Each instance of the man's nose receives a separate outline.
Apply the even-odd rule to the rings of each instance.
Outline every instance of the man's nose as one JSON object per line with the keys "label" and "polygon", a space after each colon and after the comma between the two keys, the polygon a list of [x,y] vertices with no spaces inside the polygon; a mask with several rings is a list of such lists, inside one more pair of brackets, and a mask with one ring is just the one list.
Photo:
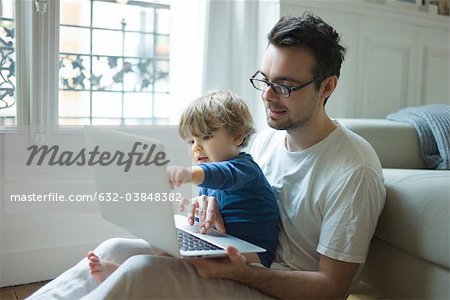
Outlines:
{"label": "man's nose", "polygon": [[271,101],[271,102],[280,100],[278,94],[275,93],[272,86],[268,86],[264,92],[263,91],[261,96],[263,100],[267,101]]}

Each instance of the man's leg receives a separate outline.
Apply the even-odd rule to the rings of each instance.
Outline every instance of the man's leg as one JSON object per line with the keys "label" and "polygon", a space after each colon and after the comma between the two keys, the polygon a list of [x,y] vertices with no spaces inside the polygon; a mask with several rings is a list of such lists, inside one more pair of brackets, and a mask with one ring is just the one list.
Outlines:
{"label": "man's leg", "polygon": [[[65,272],[31,295],[29,299],[35,300],[40,299],[79,299],[93,290],[99,285],[91,275],[90,276],[88,259],[84,258],[80,262],[70,269]],[[99,257],[121,264],[131,256],[141,254],[152,254],[156,251],[151,248],[147,242],[139,239],[123,239],[115,238],[107,240],[99,245],[94,251]]]}
{"label": "man's leg", "polygon": [[196,269],[186,262],[172,257],[165,257],[145,255],[132,256],[127,260],[109,277],[92,292],[86,296],[83,300],[116,299],[210,299],[273,299],[268,296],[255,290],[229,280],[211,279],[202,279],[197,273]]}

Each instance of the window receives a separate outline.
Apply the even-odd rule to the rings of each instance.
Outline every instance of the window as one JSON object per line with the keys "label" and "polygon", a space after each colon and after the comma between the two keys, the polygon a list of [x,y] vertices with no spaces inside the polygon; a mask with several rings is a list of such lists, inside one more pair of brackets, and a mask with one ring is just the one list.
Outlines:
{"label": "window", "polygon": [[58,125],[103,125],[168,124],[170,108],[167,104],[169,96],[169,13],[170,7],[166,1],[139,1],[89,0],[69,1],[60,1],[59,81]]}
{"label": "window", "polygon": [[1,0],[0,3],[0,127],[15,127],[17,123],[17,109],[15,93],[16,78],[15,71],[16,66],[15,47],[15,33],[14,10],[14,2],[10,0]]}
{"label": "window", "polygon": [[[67,129],[81,133],[79,126],[93,124],[127,125],[142,124],[176,124],[184,104],[199,96],[202,84],[203,56],[204,5],[202,1],[195,2],[160,0],[34,0],[27,1],[0,0],[0,53],[1,57],[0,82],[0,131],[25,130],[30,124],[30,140],[39,140],[49,133],[61,133]],[[36,2],[41,4],[37,10]]]}

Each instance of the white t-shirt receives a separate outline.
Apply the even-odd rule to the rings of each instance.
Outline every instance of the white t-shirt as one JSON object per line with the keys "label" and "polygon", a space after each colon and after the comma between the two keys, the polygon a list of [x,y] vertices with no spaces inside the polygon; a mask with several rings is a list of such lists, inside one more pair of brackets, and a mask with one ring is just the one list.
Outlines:
{"label": "white t-shirt", "polygon": [[342,261],[356,263],[364,263],[370,242],[385,201],[385,190],[381,166],[376,154],[372,148],[364,139],[338,124],[337,128],[323,140],[307,149],[296,152],[288,152],[285,146],[286,131],[269,129],[259,134],[253,144],[251,153],[260,166],[277,194],[281,223],[279,233],[279,243],[276,253],[275,263],[280,267],[286,267],[292,270],[314,271],[318,269],[319,253],[330,258]]}

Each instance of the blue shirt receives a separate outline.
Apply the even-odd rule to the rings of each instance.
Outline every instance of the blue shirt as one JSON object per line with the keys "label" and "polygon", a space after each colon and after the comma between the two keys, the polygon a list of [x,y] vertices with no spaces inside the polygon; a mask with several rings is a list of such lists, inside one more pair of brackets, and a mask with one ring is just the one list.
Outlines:
{"label": "blue shirt", "polygon": [[250,155],[243,152],[236,157],[227,161],[199,164],[205,174],[205,181],[200,185],[199,195],[214,196],[217,200],[227,233],[252,243],[261,247],[265,248],[268,252],[258,254],[262,264],[269,268],[274,258],[278,239],[278,224],[279,218],[277,204],[275,194],[260,168]]}

